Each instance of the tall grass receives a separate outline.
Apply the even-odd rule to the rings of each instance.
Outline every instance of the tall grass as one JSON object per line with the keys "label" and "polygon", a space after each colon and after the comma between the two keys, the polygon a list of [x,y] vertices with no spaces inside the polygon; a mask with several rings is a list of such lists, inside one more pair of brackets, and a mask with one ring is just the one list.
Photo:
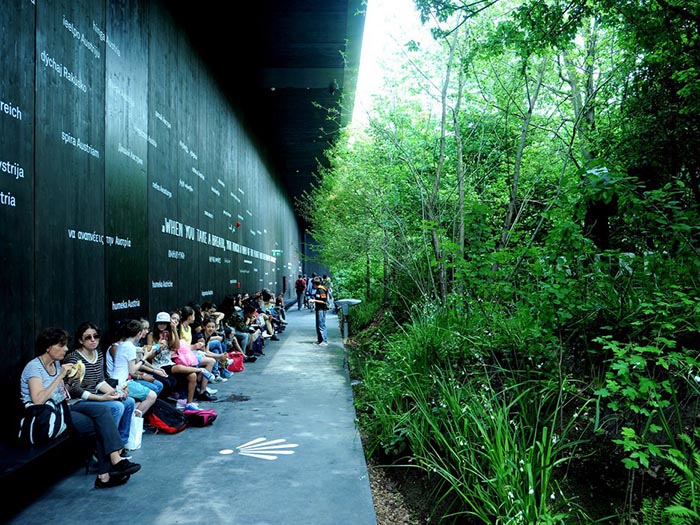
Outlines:
{"label": "tall grass", "polygon": [[591,523],[565,493],[566,465],[579,443],[584,418],[575,417],[585,408],[585,402],[579,400],[577,392],[557,370],[507,370],[499,366],[493,350],[494,338],[484,328],[483,319],[461,315],[459,311],[428,308],[415,317],[412,323],[391,334],[382,334],[382,355],[364,362],[361,387],[356,396],[361,423],[367,437],[369,455],[378,450],[425,470],[434,482],[435,490],[431,497],[443,521],[495,524]]}
{"label": "tall grass", "polygon": [[572,438],[578,418],[568,417],[562,422],[566,391],[553,381],[516,383],[512,385],[495,386],[490,379],[491,374],[500,375],[502,371],[458,377],[454,370],[435,371],[433,388],[428,391],[420,381],[412,382],[415,406],[408,425],[408,433],[415,459],[421,467],[439,478],[437,502],[445,504],[451,511],[448,516],[468,516],[479,523],[516,524],[573,523],[583,516],[575,517],[574,507],[562,491],[560,482],[565,478],[565,464],[572,456],[578,441]]}

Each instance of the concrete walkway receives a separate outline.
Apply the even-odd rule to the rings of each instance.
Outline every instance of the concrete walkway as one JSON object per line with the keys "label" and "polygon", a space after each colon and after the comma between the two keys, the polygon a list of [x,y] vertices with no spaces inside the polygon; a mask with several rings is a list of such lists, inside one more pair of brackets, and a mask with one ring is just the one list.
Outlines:
{"label": "concrete walkway", "polygon": [[177,435],[145,433],[142,448],[133,452],[133,460],[143,465],[125,486],[104,490],[93,489],[95,474],[86,475],[82,467],[51,486],[45,494],[10,520],[14,524],[88,523],[101,525],[131,523],[140,524],[327,525],[376,525],[376,520],[360,437],[355,425],[355,413],[337,317],[328,314],[329,347],[315,347],[314,313],[294,308],[287,315],[289,325],[278,341],[267,341],[264,355],[227,381],[213,386],[218,389],[218,401],[199,404],[204,408],[214,408],[220,417],[207,428],[189,428]]}

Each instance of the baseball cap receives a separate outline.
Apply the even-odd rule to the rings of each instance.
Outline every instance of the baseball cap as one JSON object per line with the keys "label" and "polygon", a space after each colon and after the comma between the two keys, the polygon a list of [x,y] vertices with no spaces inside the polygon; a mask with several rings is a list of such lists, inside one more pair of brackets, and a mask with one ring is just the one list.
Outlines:
{"label": "baseball cap", "polygon": [[170,323],[171,317],[170,319],[170,314],[166,312],[159,312],[156,317],[155,323]]}

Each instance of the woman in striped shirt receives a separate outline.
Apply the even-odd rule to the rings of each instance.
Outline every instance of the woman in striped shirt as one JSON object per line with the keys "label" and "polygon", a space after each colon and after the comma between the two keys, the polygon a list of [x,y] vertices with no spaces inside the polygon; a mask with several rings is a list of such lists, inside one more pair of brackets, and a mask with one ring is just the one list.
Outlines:
{"label": "woman in striped shirt", "polygon": [[107,383],[105,375],[104,356],[99,347],[100,336],[98,328],[93,323],[85,322],[80,325],[76,331],[74,339],[76,348],[66,356],[64,362],[74,364],[81,360],[85,366],[85,374],[82,381],[74,381],[68,385],[71,398],[83,400],[80,402],[90,402],[107,403],[111,410],[121,438],[125,445],[128,441],[132,417],[135,407],[135,400],[128,396],[122,391],[118,391]]}

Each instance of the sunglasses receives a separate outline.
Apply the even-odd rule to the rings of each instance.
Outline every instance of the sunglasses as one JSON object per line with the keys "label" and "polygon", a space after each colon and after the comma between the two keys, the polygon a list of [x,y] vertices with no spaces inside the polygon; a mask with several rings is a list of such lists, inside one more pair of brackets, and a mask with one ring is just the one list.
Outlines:
{"label": "sunglasses", "polygon": [[96,335],[90,334],[86,334],[88,335],[84,335],[83,338],[85,340],[99,340],[100,338],[99,334],[94,334]]}

